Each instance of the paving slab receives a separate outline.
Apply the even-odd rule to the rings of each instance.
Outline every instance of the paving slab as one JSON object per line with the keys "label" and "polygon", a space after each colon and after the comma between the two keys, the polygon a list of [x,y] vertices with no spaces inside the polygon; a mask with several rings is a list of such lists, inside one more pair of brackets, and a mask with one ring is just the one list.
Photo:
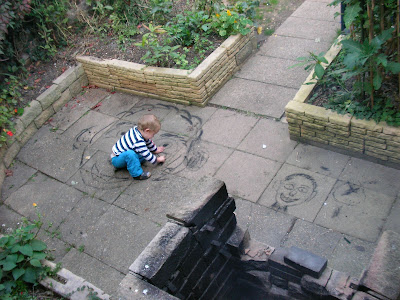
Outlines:
{"label": "paving slab", "polygon": [[203,133],[201,138],[206,141],[212,142],[221,145],[234,148],[238,146],[243,139],[250,131],[257,121],[257,119],[253,117],[246,116],[242,114],[232,111],[222,109],[218,109],[211,117],[203,126]]}
{"label": "paving slab", "polygon": [[72,248],[65,256],[61,261],[63,265],[68,265],[68,270],[76,275],[81,277],[92,284],[98,287],[106,293],[111,296],[116,294],[120,282],[122,281],[126,274],[120,272],[85,253]]}
{"label": "paving slab", "polygon": [[360,278],[363,269],[367,268],[373,254],[376,244],[371,242],[366,241],[347,235],[343,235],[332,254],[329,258],[328,265],[329,266],[334,269],[348,274],[353,277]]}
{"label": "paving slab", "polygon": [[340,24],[336,22],[324,21],[312,19],[302,18],[290,16],[275,32],[275,34],[285,36],[295,37],[325,42],[332,43],[337,36],[337,32],[340,28]]}
{"label": "paving slab", "polygon": [[380,234],[385,221],[394,202],[395,198],[346,181],[339,180],[335,185],[326,201],[326,205],[323,206],[316,219],[315,223],[362,239],[367,241],[376,242]]}
{"label": "paving slab", "polygon": [[186,204],[181,201],[186,200],[182,197],[193,184],[192,180],[176,176],[170,176],[160,180],[156,180],[152,177],[145,181],[136,181],[126,189],[124,193],[115,201],[115,205],[137,215],[150,220],[163,226],[167,220],[166,214],[175,211],[176,208]]}
{"label": "paving slab", "polygon": [[56,263],[60,263],[62,259],[68,252],[72,246],[60,239],[61,235],[59,231],[55,228],[51,227],[52,228],[44,228],[44,225],[39,232],[37,238],[47,244],[47,250],[49,251],[49,255],[47,259]]}
{"label": "paving slab", "polygon": [[274,85],[256,81],[238,78],[233,78],[227,82],[210,101],[210,103],[222,106],[241,110],[263,115],[274,118],[280,118],[284,113],[284,108],[289,101],[293,99],[298,90],[297,89]]}
{"label": "paving slab", "polygon": [[390,211],[390,213],[385,223],[383,230],[391,230],[400,234],[400,197],[398,196]]}
{"label": "paving slab", "polygon": [[252,239],[270,246],[275,247],[280,247],[282,242],[290,228],[293,224],[295,218],[286,214],[261,206],[257,204],[252,204],[252,214],[250,222],[249,231],[251,239]]}
{"label": "paving slab", "polygon": [[215,177],[225,182],[228,190],[230,194],[249,200],[253,202],[257,202],[259,198],[274,176],[281,166],[281,163],[257,156],[239,151],[235,151],[226,161],[221,167],[215,175]]}
{"label": "paving slab", "polygon": [[88,232],[88,239],[85,248],[85,252],[106,264],[123,273],[126,274],[130,265],[157,233],[161,227],[153,222],[122,209],[113,205],[98,221]]}
{"label": "paving slab", "polygon": [[399,180],[400,176],[400,170],[395,169],[381,165],[377,164],[364,160],[356,158],[351,158],[347,164],[344,170],[340,176],[342,180],[349,181],[361,185],[366,188],[373,190],[380,193],[384,193],[392,196],[396,196],[400,190]]}
{"label": "paving slab", "polygon": [[244,230],[244,231],[249,228],[251,221],[252,217],[253,207],[254,206],[252,202],[238,197],[234,197],[235,201],[236,207],[235,213],[237,221],[237,226]]}
{"label": "paving slab", "polygon": [[13,173],[9,176],[6,176],[1,187],[1,200],[4,201],[11,194],[19,188],[33,175],[38,171],[17,160],[15,160],[11,168]]}
{"label": "paving slab", "polygon": [[170,103],[165,101],[163,101],[147,98],[142,98],[142,100],[137,103],[127,112],[122,116],[122,119],[129,121],[136,125],[141,116],[145,114],[152,114],[156,115],[158,119],[162,122],[165,117],[172,111],[177,111],[177,104]]}
{"label": "paving slab", "polygon": [[91,108],[95,111],[111,116],[119,118],[131,110],[132,107],[142,99],[142,98],[138,96],[120,93],[116,93],[106,96],[102,101],[98,103],[96,108]]}
{"label": "paving slab", "polygon": [[192,137],[199,137],[201,134],[203,124],[214,114],[217,109],[212,107],[207,107],[203,108],[197,107],[185,107],[181,105],[177,105],[175,109],[171,110],[170,115],[169,113],[168,118],[164,119],[161,125],[163,131],[165,131],[181,135]]}
{"label": "paving slab", "polygon": [[62,107],[60,111],[48,120],[48,123],[52,126],[53,130],[61,131],[62,132],[66,130],[71,126],[78,120],[86,113],[91,109],[76,101],[76,99],[72,99],[63,107]]}
{"label": "paving slab", "polygon": [[86,88],[75,98],[78,103],[89,108],[92,108],[112,93],[104,89],[98,88]]}
{"label": "paving slab", "polygon": [[350,158],[350,157],[339,153],[327,150],[309,145],[299,143],[296,147],[291,153],[286,162],[289,164],[291,164],[303,169],[309,170],[316,173],[335,178],[339,178],[340,175],[344,169]]}
{"label": "paving slab", "polygon": [[79,202],[75,205],[74,209],[70,212],[58,229],[61,235],[61,239],[76,247],[85,246],[86,242],[89,239],[88,232],[95,225],[102,215],[106,213],[110,206],[109,204],[96,198],[88,196],[81,198]]}
{"label": "paving slab", "polygon": [[285,162],[287,158],[293,150],[297,144],[297,142],[290,140],[287,124],[269,119],[260,119],[254,127],[238,147],[239,150],[280,162]]}
{"label": "paving slab", "polygon": [[308,57],[310,52],[317,54],[322,52],[326,52],[331,46],[331,42],[322,42],[319,40],[314,40],[294,37],[282,36],[274,34],[275,35],[270,36],[266,42],[260,47],[258,54],[263,55],[279,58],[292,60],[296,61],[297,58],[302,57]]}
{"label": "paving slab", "polygon": [[0,204],[0,233],[5,234],[9,233],[10,232],[18,227],[21,221],[22,215],[19,214],[14,211],[5,205],[4,204]]}
{"label": "paving slab", "polygon": [[323,257],[329,260],[331,256],[337,245],[342,237],[342,234],[334,230],[319,226],[309,222],[297,219],[292,229],[283,243],[284,247],[289,248],[293,246],[309,251],[315,254]]}
{"label": "paving slab", "polygon": [[84,159],[88,159],[87,163],[74,174],[66,183],[92,197],[98,198],[111,204],[118,198],[118,196],[134,181],[126,169],[116,170],[110,163],[109,153],[98,151],[92,156],[88,156]]}
{"label": "paving slab", "polygon": [[88,145],[92,144],[105,132],[111,127],[109,126],[118,120],[118,119],[94,111],[90,111],[80,118],[76,123],[66,130],[63,134],[74,139],[74,148],[83,148]]}
{"label": "paving slab", "polygon": [[[86,161],[83,160],[85,148],[81,149],[75,146],[75,142],[74,139],[65,136],[61,137],[58,133],[50,131],[51,127],[47,126],[43,126],[27,143],[20,151],[17,157],[19,160],[33,168],[37,169],[46,174],[63,182],[66,182],[73,174],[77,172],[81,165]],[[91,154],[86,151],[86,156]]]}
{"label": "paving slab", "polygon": [[241,70],[237,72],[235,76],[239,78],[270,84],[277,85],[283,87],[298,89],[306,79],[309,73],[302,68],[289,68],[297,63],[292,60],[259,55],[255,55],[248,60]]}
{"label": "paving slab", "polygon": [[111,124],[109,128],[93,143],[89,147],[96,150],[100,150],[107,153],[112,154],[112,148],[117,141],[131,128],[136,125],[129,121],[123,120],[119,120],[112,124]]}
{"label": "paving slab", "polygon": [[326,3],[322,2],[306,1],[301,5],[296,10],[291,16],[294,17],[298,17],[302,18],[319,20],[326,21],[333,21],[340,22],[340,15],[334,19],[335,13],[340,13],[340,5],[336,6],[330,6]]}
{"label": "paving slab", "polygon": [[296,217],[312,222],[325,202],[336,180],[336,179],[296,167],[285,163],[280,170],[276,174],[273,180],[257,202],[260,204],[278,210],[280,210]]}
{"label": "paving slab", "polygon": [[[82,197],[82,192],[67,186],[54,179],[40,173],[33,177],[24,185],[8,197],[4,203],[20,214],[27,217],[31,221],[38,219],[37,212],[41,214],[43,218],[42,219],[45,224],[52,222],[54,227],[58,226],[72,210],[75,205]],[[37,204],[36,208],[33,206],[33,202]]]}
{"label": "paving slab", "polygon": [[[191,140],[183,160],[179,159],[168,165],[169,171],[170,174],[174,174],[188,178],[193,180],[197,180],[204,176],[214,176],[215,174],[229,156],[233,153],[233,149],[199,140]],[[167,164],[169,161],[171,156],[167,155]]]}

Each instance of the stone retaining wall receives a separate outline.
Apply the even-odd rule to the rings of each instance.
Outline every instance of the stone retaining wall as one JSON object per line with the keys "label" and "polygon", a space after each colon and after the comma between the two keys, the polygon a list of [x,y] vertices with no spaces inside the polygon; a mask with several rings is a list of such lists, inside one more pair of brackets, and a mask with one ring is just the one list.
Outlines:
{"label": "stone retaining wall", "polygon": [[83,64],[84,69],[91,85],[95,85],[104,88],[121,92],[135,94],[183,104],[191,104],[200,106],[204,106],[207,102],[226,81],[236,72],[239,67],[251,54],[256,48],[257,44],[253,31],[245,36],[239,35],[231,36],[226,40],[194,70],[183,70],[166,68],[152,67],[136,63],[121,61],[116,59],[106,60],[88,56],[78,56],[76,59]]}
{"label": "stone retaining wall", "polygon": [[7,143],[0,148],[0,191],[1,193],[2,184],[5,178],[5,170],[10,166],[20,150],[31,137],[37,132],[40,127],[69,101],[78,95],[82,91],[82,87],[88,85],[88,79],[81,64],[66,70],[63,74],[53,81],[53,84],[43,93],[33,100],[25,107],[23,115],[17,118],[15,122],[15,128],[16,132],[12,138],[8,139]]}
{"label": "stone retaining wall", "polygon": [[[303,85],[298,92],[293,100],[288,103],[285,109],[287,120],[289,127],[290,138],[301,142],[308,143],[355,156],[373,160],[379,163],[389,165],[393,167],[400,168],[400,127],[393,127],[388,125],[384,122],[377,123],[372,120],[359,120],[349,114],[345,115],[341,115],[333,111],[306,103],[311,94],[316,82],[311,79],[313,73],[311,73],[304,83],[315,82],[310,85]],[[340,46],[333,45],[326,55],[329,64],[340,51]]]}

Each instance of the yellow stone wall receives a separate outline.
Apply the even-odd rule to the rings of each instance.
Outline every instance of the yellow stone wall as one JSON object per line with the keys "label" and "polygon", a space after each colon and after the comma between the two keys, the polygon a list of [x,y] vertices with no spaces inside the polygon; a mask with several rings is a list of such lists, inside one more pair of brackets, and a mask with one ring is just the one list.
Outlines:
{"label": "yellow stone wall", "polygon": [[86,56],[79,56],[75,59],[82,63],[90,84],[112,90],[129,93],[185,104],[192,104],[200,106],[204,106],[207,102],[215,93],[236,71],[243,61],[241,56],[238,58],[243,49],[253,49],[257,48],[253,32],[245,36],[239,35],[231,36],[225,41],[197,67],[192,70],[183,70],[167,68],[152,67],[135,63],[122,61],[114,59],[110,60],[102,60],[94,57]]}

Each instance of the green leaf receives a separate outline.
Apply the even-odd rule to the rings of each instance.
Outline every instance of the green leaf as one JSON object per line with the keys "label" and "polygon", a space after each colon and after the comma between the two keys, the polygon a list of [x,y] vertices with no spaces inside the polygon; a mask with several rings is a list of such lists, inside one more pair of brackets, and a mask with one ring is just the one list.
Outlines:
{"label": "green leaf", "polygon": [[32,246],[33,251],[42,251],[46,249],[47,247],[47,245],[43,242],[39,240],[35,240],[37,239],[30,241],[30,245]]}
{"label": "green leaf", "polygon": [[359,43],[355,41],[351,40],[342,40],[341,42],[343,46],[343,47],[347,52],[352,53],[357,53],[361,54],[362,52],[362,45]]}
{"label": "green leaf", "polygon": [[25,270],[25,274],[23,275],[23,279],[26,283],[27,282],[35,284],[36,282],[37,276],[36,272],[32,267],[31,269],[30,267]]}
{"label": "green leaf", "polygon": [[25,255],[30,257],[31,256],[33,255],[33,250],[31,245],[27,244],[27,245],[22,246],[19,251],[21,253]]}
{"label": "green leaf", "polygon": [[21,254],[19,254],[18,257],[17,261],[15,262],[18,263],[24,260],[25,258],[25,256]]}
{"label": "green leaf", "polygon": [[0,284],[0,291],[5,289],[5,286],[2,284]]}
{"label": "green leaf", "polygon": [[104,7],[105,9],[109,10],[113,10],[113,7],[108,5]]}
{"label": "green leaf", "polygon": [[17,262],[18,254],[14,254],[10,255],[7,255],[6,260],[7,262],[11,262],[15,263]]}
{"label": "green leaf", "polygon": [[0,238],[0,247],[4,247],[7,243],[9,239],[9,237],[7,236],[3,236],[5,237]]}
{"label": "green leaf", "polygon": [[38,268],[42,267],[42,266],[39,260],[37,259],[32,259],[31,261],[30,259],[30,264],[35,267],[40,267]]}
{"label": "green leaf", "polygon": [[315,67],[315,73],[318,78],[321,79],[324,74],[325,70],[324,69],[320,64],[316,64]]}
{"label": "green leaf", "polygon": [[388,62],[387,65],[386,69],[393,73],[394,74],[396,74],[400,72],[400,63],[394,62]]}
{"label": "green leaf", "polygon": [[18,278],[19,278],[25,273],[25,269],[19,268],[18,269],[14,269],[12,272],[12,273],[14,280],[18,280]]}
{"label": "green leaf", "polygon": [[17,265],[13,262],[7,261],[9,262],[4,263],[3,266],[3,270],[5,271],[9,271],[15,268]]}
{"label": "green leaf", "polygon": [[11,253],[15,253],[19,251],[20,247],[21,247],[20,244],[15,244],[11,249]]}
{"label": "green leaf", "polygon": [[345,12],[343,18],[346,27],[349,28],[350,28],[351,24],[356,20],[359,15],[360,11],[361,13],[361,8],[358,2],[355,4],[350,6],[346,6]]}
{"label": "green leaf", "polygon": [[[0,281],[2,279],[3,275],[3,271],[4,270],[0,269]],[[0,288],[0,290],[1,290],[1,289]]]}
{"label": "green leaf", "polygon": [[41,260],[46,258],[47,254],[46,256],[46,253],[40,252],[34,252],[33,256],[32,257],[32,258]]}
{"label": "green leaf", "polygon": [[390,28],[386,30],[385,30],[379,35],[372,39],[371,44],[375,47],[380,48],[386,41],[392,37],[392,34],[394,30],[394,28]]}
{"label": "green leaf", "polygon": [[379,54],[376,58],[376,61],[378,65],[383,65],[381,66],[386,67],[388,62],[387,60],[387,56],[384,54],[383,53]]}

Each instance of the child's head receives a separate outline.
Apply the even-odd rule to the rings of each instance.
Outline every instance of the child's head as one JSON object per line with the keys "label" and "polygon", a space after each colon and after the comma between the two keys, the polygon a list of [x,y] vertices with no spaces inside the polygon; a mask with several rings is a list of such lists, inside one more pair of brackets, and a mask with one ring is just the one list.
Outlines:
{"label": "child's head", "polygon": [[138,128],[139,130],[142,134],[145,139],[150,139],[159,131],[161,127],[161,123],[155,115],[150,114],[148,115],[144,115],[139,119],[138,124]]}

